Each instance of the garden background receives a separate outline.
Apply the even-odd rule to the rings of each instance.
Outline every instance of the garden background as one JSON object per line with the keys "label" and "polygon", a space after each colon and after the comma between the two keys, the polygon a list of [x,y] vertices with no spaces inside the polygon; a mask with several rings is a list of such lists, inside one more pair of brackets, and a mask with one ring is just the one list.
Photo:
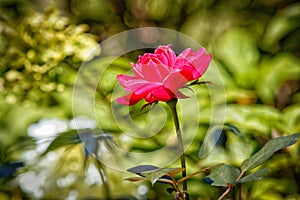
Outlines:
{"label": "garden background", "polygon": [[[111,108],[113,91],[117,81],[116,76],[131,69],[130,62],[134,62],[145,50],[133,51],[112,62],[99,80],[91,74],[86,74],[86,82],[96,82],[98,86],[95,94],[97,121],[87,112],[85,102],[78,106],[80,115],[73,116],[72,95],[77,73],[81,65],[104,53],[100,43],[110,37],[127,30],[143,27],[160,27],[178,31],[194,39],[212,55],[214,64],[220,72],[225,89],[226,99],[218,98],[218,88],[212,102],[210,94],[211,86],[198,86],[194,88],[199,104],[201,116],[196,136],[187,151],[188,173],[220,163],[226,163],[236,166],[256,152],[268,141],[273,138],[300,132],[300,3],[292,0],[208,0],[204,1],[178,0],[86,0],[40,1],[0,0],[0,188],[0,199],[109,199],[173,199],[166,191],[166,186],[158,182],[153,186],[147,181],[134,183],[123,180],[132,174],[111,169],[96,159],[94,154],[114,157],[111,151],[116,144],[129,151],[144,152],[154,151],[164,146],[170,139],[167,132],[171,132],[172,120],[167,119],[164,129],[156,136],[146,139],[135,139],[128,137],[115,121]],[[250,199],[296,199],[300,199],[300,142],[278,152],[261,166],[270,168],[270,173],[262,180],[241,184],[237,195],[231,198]],[[217,145],[206,158],[199,159],[199,151],[210,122],[208,118],[211,106],[226,104],[225,127],[218,130],[221,137],[215,141]],[[205,181],[205,174],[192,177],[188,182],[191,199],[216,199],[225,189],[213,187]],[[130,108],[132,116],[137,123],[143,124],[148,115],[138,113],[142,104]],[[90,132],[85,133],[86,140],[80,140],[76,130],[80,128],[91,128]],[[136,37],[146,44],[151,36],[146,31]],[[99,61],[88,63],[96,68],[105,68],[106,62]],[[91,135],[97,135],[96,143],[90,141],[96,139]],[[88,152],[86,147],[92,144],[97,147],[89,147]],[[170,166],[179,166],[179,161]],[[52,142],[51,149],[46,147]],[[110,48],[118,49],[117,45]]]}

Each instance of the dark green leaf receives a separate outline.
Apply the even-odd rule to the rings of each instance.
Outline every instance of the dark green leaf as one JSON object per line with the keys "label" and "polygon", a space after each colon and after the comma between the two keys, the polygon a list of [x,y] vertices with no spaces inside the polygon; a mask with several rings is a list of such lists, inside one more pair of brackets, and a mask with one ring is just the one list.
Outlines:
{"label": "dark green leaf", "polygon": [[212,169],[211,173],[207,177],[214,182],[210,185],[218,186],[222,186],[226,187],[231,184],[234,184],[240,174],[240,170],[238,168],[228,165],[222,165],[218,167]]}
{"label": "dark green leaf", "polygon": [[173,194],[171,193],[176,192],[176,190],[172,188],[167,188],[167,191],[169,194]]}
{"label": "dark green leaf", "polygon": [[225,131],[229,131],[242,138],[243,136],[239,129],[235,126],[229,123],[225,123],[224,125],[224,129]]}
{"label": "dark green leaf", "polygon": [[268,168],[264,168],[262,169],[261,169],[244,177],[240,179],[237,183],[241,183],[253,181],[263,179],[270,171],[270,169]]}
{"label": "dark green leaf", "polygon": [[154,170],[159,168],[158,167],[151,165],[139,165],[141,166],[137,166],[129,169],[127,171],[138,175],[143,176],[142,173],[143,172]]}
{"label": "dark green leaf", "polygon": [[50,152],[51,151],[55,150],[61,147],[65,147],[65,146],[73,144],[77,144],[81,142],[80,138],[77,131],[75,130],[73,131],[65,132],[60,134],[54,139],[46,150],[42,155],[42,156]]}
{"label": "dark green leaf", "polygon": [[277,151],[295,143],[300,135],[300,133],[296,133],[298,134],[294,134],[282,137],[278,137],[273,139],[269,141],[255,154],[243,162],[241,168],[244,171],[246,171],[254,168],[261,164],[268,159]]}

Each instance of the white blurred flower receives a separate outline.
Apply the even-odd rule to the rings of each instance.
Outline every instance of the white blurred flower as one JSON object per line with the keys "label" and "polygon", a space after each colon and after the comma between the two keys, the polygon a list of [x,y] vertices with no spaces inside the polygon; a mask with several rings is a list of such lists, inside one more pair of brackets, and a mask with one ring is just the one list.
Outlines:
{"label": "white blurred flower", "polygon": [[68,126],[67,121],[56,119],[42,119],[42,120],[35,124],[30,125],[28,129],[28,135],[31,137],[37,138],[39,139],[43,139],[55,136],[57,134],[68,130]]}
{"label": "white blurred flower", "polygon": [[27,132],[29,136],[34,138],[37,140],[36,143],[36,151],[40,153],[44,152],[47,148],[56,135],[62,132],[64,132],[68,130],[68,125],[67,121],[63,120],[55,119],[42,119],[42,120],[35,124],[30,125]]}
{"label": "white blurred flower", "polygon": [[86,172],[86,176],[85,183],[88,185],[93,185],[99,183],[97,184],[102,184],[101,177],[100,178],[99,172],[97,168],[94,164],[90,164],[88,167],[88,168]]}
{"label": "white blurred flower", "polygon": [[95,129],[97,126],[97,122],[95,120],[88,118],[84,116],[80,116],[76,117],[71,120],[70,121],[69,125],[71,129],[77,130],[78,129]]}

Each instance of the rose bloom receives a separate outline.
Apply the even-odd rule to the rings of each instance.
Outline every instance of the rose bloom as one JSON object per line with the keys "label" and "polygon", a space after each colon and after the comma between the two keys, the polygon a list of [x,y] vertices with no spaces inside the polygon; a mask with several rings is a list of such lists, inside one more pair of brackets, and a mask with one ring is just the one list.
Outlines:
{"label": "rose bloom", "polygon": [[171,44],[166,46],[159,46],[154,53],[146,53],[142,56],[140,56],[136,64],[131,63],[134,72],[133,76],[121,74],[117,76],[118,80],[126,92],[130,93],[117,99],[118,103],[126,105],[134,105],[144,98],[147,103],[152,103],[160,101],[165,102],[169,101],[175,98],[188,98],[178,90],[185,86],[190,81],[199,79],[207,69],[212,58],[210,54],[206,53],[206,49],[202,48],[194,52],[191,48],[186,49],[177,56],[171,48]]}

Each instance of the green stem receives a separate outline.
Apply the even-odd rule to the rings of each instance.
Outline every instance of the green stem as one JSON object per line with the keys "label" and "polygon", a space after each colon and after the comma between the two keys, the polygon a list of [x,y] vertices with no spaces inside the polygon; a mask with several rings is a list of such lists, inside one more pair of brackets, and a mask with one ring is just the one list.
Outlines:
{"label": "green stem", "polygon": [[[167,104],[171,109],[173,117],[175,127],[178,141],[178,145],[181,161],[181,167],[185,169],[183,172],[182,170],[182,178],[186,177],[186,168],[185,157],[184,150],[183,141],[182,137],[181,132],[176,106],[178,100],[176,98],[167,102]],[[183,182],[183,191],[185,195],[184,196],[184,200],[188,200],[189,198],[189,196],[187,190],[187,183],[185,179]]]}
{"label": "green stem", "polygon": [[[229,185],[227,189],[218,199],[218,200],[222,200],[230,191],[234,186],[235,185]],[[235,181],[236,182],[240,180],[246,171],[245,170],[241,172],[239,176]]]}
{"label": "green stem", "polygon": [[230,191],[232,188],[232,186],[228,186],[228,187],[224,193],[218,198],[218,200],[222,200]]}
{"label": "green stem", "polygon": [[105,199],[110,199],[110,191],[107,180],[105,180],[106,178],[106,174],[103,167],[101,162],[97,159],[95,159],[96,165],[98,166],[96,166],[98,170],[104,189],[104,195]]}

